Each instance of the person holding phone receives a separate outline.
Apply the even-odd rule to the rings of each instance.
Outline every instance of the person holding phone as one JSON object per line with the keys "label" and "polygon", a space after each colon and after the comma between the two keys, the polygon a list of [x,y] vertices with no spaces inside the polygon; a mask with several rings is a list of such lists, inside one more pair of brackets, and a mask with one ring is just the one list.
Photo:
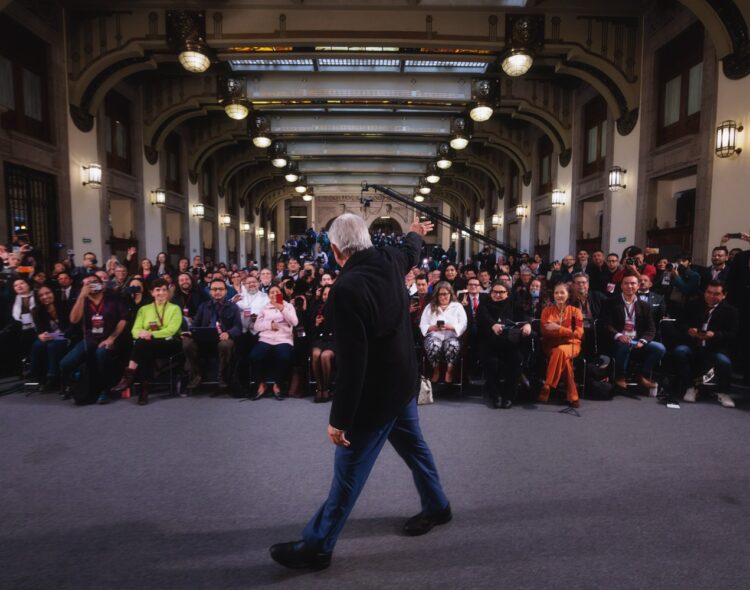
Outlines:
{"label": "person holding phone", "polygon": [[[282,400],[282,386],[286,381],[290,373],[293,356],[294,330],[298,323],[298,318],[294,306],[288,301],[280,288],[274,284],[268,292],[269,303],[260,311],[253,327],[258,332],[258,342],[253,348],[250,354],[250,360],[253,380],[257,383],[257,391],[252,400],[256,401],[266,394],[266,381],[271,380],[273,396],[278,400]],[[271,371],[266,370],[270,365]]]}
{"label": "person holding phone", "polygon": [[424,338],[423,345],[425,354],[433,368],[431,380],[434,384],[439,381],[442,373],[441,364],[446,364],[444,381],[448,383],[453,383],[453,370],[461,350],[461,343],[460,338],[466,330],[468,321],[464,308],[458,301],[449,283],[442,281],[435,286],[430,302],[423,311],[420,323],[420,329]]}

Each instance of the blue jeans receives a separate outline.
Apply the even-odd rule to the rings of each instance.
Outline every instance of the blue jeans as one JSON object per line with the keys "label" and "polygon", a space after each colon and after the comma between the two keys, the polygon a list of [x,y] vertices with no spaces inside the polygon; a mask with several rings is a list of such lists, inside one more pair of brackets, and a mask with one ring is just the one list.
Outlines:
{"label": "blue jeans", "polygon": [[69,344],[69,340],[55,340],[44,342],[38,339],[34,341],[31,350],[31,365],[32,373],[35,377],[42,378],[46,377],[55,378],[59,376],[60,368],[60,362],[68,348]]}
{"label": "blue jeans", "polygon": [[442,510],[448,505],[448,500],[442,489],[432,454],[423,437],[420,429],[416,400],[412,399],[395,418],[378,430],[371,432],[347,432],[347,439],[352,443],[350,447],[336,447],[333,480],[328,498],[309,522],[302,533],[306,544],[313,546],[324,552],[331,552],[386,440],[388,440],[410,469],[421,501],[422,511],[433,514]]}
{"label": "blue jeans", "polygon": [[679,378],[680,393],[684,394],[687,387],[692,384],[692,378],[695,373],[702,373],[713,367],[715,374],[715,382],[720,392],[727,392],[731,381],[732,365],[730,358],[720,352],[710,352],[699,347],[694,349],[686,345],[678,345],[673,352],[675,371]]}
{"label": "blue jeans", "polygon": [[113,381],[111,378],[112,370],[110,361],[112,353],[110,349],[102,348],[98,348],[96,343],[91,342],[87,343],[82,340],[75,345],[60,361],[60,370],[61,376],[64,380],[68,380],[70,374],[82,364],[87,362],[91,377],[99,390],[106,389]]}
{"label": "blue jeans", "polygon": [[648,343],[643,347],[639,349],[630,346],[619,341],[614,341],[614,348],[615,370],[618,376],[627,374],[628,364],[631,354],[643,360],[639,373],[645,376],[650,376],[653,369],[660,361],[666,352],[664,345],[658,342],[652,341]]}
{"label": "blue jeans", "polygon": [[[294,351],[292,345],[286,344],[271,345],[263,342],[257,342],[253,347],[249,358],[252,370],[252,380],[258,383],[267,381],[270,375],[270,381],[280,385],[285,383],[291,372],[291,368]],[[270,365],[270,358],[273,357],[272,371],[268,374],[266,367]]]}

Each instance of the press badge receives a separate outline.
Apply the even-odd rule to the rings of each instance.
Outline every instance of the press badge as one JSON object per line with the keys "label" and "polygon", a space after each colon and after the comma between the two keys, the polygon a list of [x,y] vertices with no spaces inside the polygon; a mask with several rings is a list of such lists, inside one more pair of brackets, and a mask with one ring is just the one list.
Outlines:
{"label": "press badge", "polygon": [[154,321],[150,321],[152,322],[149,322],[149,330],[152,331],[157,331],[159,328],[159,326],[158,322]]}
{"label": "press badge", "polygon": [[613,293],[614,293],[616,285],[614,284],[616,283],[608,283],[606,288],[608,293],[612,294]]}
{"label": "press badge", "polygon": [[623,334],[632,339],[636,337],[635,324],[631,321],[626,320],[624,324]]}
{"label": "press badge", "polygon": [[28,328],[33,327],[33,322],[31,313],[22,313],[21,316],[21,322],[24,329]]}
{"label": "press badge", "polygon": [[94,334],[103,334],[104,330],[104,317],[100,314],[94,314],[91,319],[92,326],[91,333]]}

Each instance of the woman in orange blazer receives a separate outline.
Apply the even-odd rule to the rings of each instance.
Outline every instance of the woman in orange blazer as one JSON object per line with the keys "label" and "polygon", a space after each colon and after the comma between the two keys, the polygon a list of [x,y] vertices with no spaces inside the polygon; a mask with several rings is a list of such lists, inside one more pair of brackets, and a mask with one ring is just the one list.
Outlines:
{"label": "woman in orange blazer", "polygon": [[[541,329],[544,354],[548,357],[548,364],[545,382],[539,393],[538,402],[548,402],[551,389],[556,387],[563,376],[567,378],[567,397],[569,405],[575,408],[579,407],[579,399],[573,371],[572,360],[580,354],[581,346],[581,341],[584,331],[582,314],[579,308],[567,304],[569,297],[569,288],[567,284],[561,283],[556,285],[553,293],[554,303],[543,310],[541,316]],[[573,318],[575,322],[575,330],[572,330]]]}

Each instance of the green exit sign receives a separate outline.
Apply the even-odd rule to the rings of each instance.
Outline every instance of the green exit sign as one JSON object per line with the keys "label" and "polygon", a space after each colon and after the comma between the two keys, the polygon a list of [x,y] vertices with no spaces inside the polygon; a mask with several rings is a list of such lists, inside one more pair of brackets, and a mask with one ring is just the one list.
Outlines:
{"label": "green exit sign", "polygon": [[92,239],[90,238],[82,238],[82,243],[87,244],[92,242]]}
{"label": "green exit sign", "polygon": [[625,236],[621,236],[623,237],[619,237],[617,241],[619,242],[617,243],[625,243],[627,241],[627,237]]}

